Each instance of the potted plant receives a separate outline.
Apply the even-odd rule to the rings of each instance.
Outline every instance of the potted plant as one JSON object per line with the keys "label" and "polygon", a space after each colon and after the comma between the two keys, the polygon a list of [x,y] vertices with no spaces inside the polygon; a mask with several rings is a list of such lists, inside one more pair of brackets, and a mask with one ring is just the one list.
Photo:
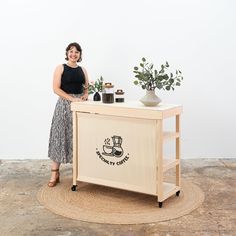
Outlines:
{"label": "potted plant", "polygon": [[143,57],[141,62],[140,64],[140,68],[137,66],[134,67],[135,80],[134,83],[136,85],[141,86],[141,88],[146,90],[146,95],[140,100],[144,105],[149,106],[155,106],[161,102],[161,99],[156,96],[155,91],[156,88],[161,90],[161,89],[169,91],[170,90],[174,90],[176,86],[180,86],[183,79],[183,78],[182,74],[180,70],[175,70],[175,74],[167,72],[169,65],[167,61],[165,64],[162,64],[160,70],[154,69],[154,65],[145,61],[147,60]]}
{"label": "potted plant", "polygon": [[88,93],[90,94],[94,94],[93,99],[95,101],[101,101],[101,97],[100,92],[102,92],[103,86],[103,82],[104,80],[102,76],[99,77],[101,78],[98,78],[95,82],[91,82],[90,81],[89,86],[88,90],[89,89]]}

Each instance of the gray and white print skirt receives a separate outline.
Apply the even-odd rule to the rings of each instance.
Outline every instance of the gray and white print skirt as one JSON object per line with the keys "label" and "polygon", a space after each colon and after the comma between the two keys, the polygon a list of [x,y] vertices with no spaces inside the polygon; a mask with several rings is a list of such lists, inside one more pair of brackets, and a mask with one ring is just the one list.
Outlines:
{"label": "gray and white print skirt", "polygon": [[[72,152],[73,154],[72,147],[73,149],[72,140],[73,133],[72,126],[72,113],[70,105],[71,105],[71,102],[67,100],[60,97],[59,97],[58,101],[57,101],[52,120],[49,140],[48,155],[49,158],[54,161],[60,163],[72,163]],[[79,97],[83,94],[70,94],[74,97]]]}

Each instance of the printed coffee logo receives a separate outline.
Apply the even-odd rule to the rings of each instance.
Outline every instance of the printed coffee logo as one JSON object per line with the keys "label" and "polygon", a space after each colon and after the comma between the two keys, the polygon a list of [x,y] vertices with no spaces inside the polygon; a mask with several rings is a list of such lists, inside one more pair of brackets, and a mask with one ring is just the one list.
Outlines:
{"label": "printed coffee logo", "polygon": [[[96,147],[96,153],[101,160],[105,163],[109,165],[119,165],[117,166],[124,164],[129,158],[129,153],[122,158],[124,151],[122,147],[122,140],[121,136],[120,136],[115,135],[110,138],[106,138],[104,141],[104,144],[102,148],[103,150],[102,154]],[[119,158],[119,160],[116,160],[116,158]],[[112,143],[111,145],[111,140],[112,138]],[[121,158],[123,159],[120,159]]]}

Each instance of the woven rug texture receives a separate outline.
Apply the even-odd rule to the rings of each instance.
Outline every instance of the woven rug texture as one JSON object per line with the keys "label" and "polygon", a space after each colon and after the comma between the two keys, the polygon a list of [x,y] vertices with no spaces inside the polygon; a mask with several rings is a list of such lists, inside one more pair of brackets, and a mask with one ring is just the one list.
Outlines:
{"label": "woven rug texture", "polygon": [[79,182],[78,184],[77,191],[71,191],[72,182],[72,178],[66,178],[59,183],[56,187],[50,188],[46,184],[41,187],[37,195],[39,202],[48,209],[56,214],[73,219],[89,222],[112,224],[134,224],[158,222],[170,220],[187,214],[199,207],[204,200],[204,194],[198,186],[190,182],[182,180],[181,191],[179,197],[174,195],[163,202],[163,208],[158,208],[157,198],[154,196],[123,190],[91,184]]}

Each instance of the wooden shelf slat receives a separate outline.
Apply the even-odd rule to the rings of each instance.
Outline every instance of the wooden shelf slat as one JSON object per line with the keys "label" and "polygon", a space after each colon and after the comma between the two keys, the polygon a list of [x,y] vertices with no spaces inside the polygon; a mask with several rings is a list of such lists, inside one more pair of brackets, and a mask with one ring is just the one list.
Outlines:
{"label": "wooden shelf slat", "polygon": [[179,132],[163,132],[163,138],[166,139],[174,139],[175,137],[175,139],[180,137],[180,136]]}
{"label": "wooden shelf slat", "polygon": [[173,195],[178,191],[180,190],[180,187],[175,185],[176,184],[171,183],[163,182],[163,199],[158,199],[158,201],[163,201]]}
{"label": "wooden shelf slat", "polygon": [[174,167],[180,163],[181,162],[177,159],[170,159],[164,158],[163,161],[163,172],[164,172]]}

